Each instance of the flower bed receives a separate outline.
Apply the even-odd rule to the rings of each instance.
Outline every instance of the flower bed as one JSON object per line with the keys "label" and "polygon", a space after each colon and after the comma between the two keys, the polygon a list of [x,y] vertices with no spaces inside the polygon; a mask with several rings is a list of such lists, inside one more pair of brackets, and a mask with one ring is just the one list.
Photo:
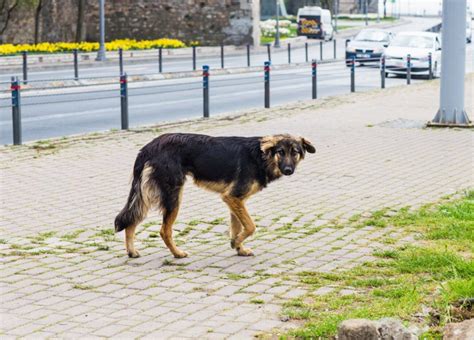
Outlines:
{"label": "flower bed", "polygon": [[[76,49],[82,52],[91,52],[99,50],[99,43],[93,42],[68,43],[64,42],[59,42],[57,43],[23,44],[16,45],[10,44],[4,44],[0,45],[0,55],[12,55],[20,53],[24,51],[35,53],[46,53],[71,52]],[[107,42],[105,45],[107,51],[114,51],[120,48],[124,50],[138,50],[158,48],[160,47],[172,49],[186,47],[185,43],[179,40],[162,38],[164,39],[148,40],[142,40],[140,41],[128,39],[115,40],[111,42]]]}

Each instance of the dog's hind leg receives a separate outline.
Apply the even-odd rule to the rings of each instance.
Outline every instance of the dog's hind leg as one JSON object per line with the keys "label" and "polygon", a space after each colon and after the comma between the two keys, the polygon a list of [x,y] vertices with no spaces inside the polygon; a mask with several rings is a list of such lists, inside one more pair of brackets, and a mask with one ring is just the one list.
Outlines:
{"label": "dog's hind leg", "polygon": [[188,254],[177,247],[173,239],[172,234],[172,228],[178,214],[181,198],[182,188],[180,188],[179,193],[167,197],[163,197],[162,205],[164,202],[163,211],[163,224],[160,233],[161,236],[166,245],[174,256],[174,257],[179,258],[185,258]]}
{"label": "dog's hind leg", "polygon": [[230,234],[231,242],[230,240],[231,248],[234,249],[235,247],[235,240],[238,234],[242,231],[243,227],[238,218],[235,214],[231,212],[230,216],[231,218],[230,230]]}
{"label": "dog's hind leg", "polygon": [[135,231],[138,224],[133,224],[135,225],[130,226],[125,229],[125,244],[127,253],[130,258],[136,258],[140,257],[140,256],[139,252],[135,249],[134,243],[135,237]]}
{"label": "dog's hind leg", "polygon": [[122,230],[125,229],[125,246],[129,257],[136,258],[140,256],[134,245],[135,235],[135,231],[137,227],[146,217],[151,207],[156,206],[159,202],[159,194],[155,184],[151,179],[151,175],[154,169],[150,166],[146,165],[143,170],[139,179],[134,179],[134,183],[132,186],[127,204],[120,214],[116,217],[116,229]]}
{"label": "dog's hind leg", "polygon": [[243,227],[241,231],[236,235],[234,242],[235,249],[237,250],[238,255],[243,256],[252,256],[253,254],[252,250],[243,246],[243,241],[254,233],[256,228],[254,223],[247,211],[244,204],[243,200],[239,198],[230,196],[223,196],[223,199],[230,209],[232,214],[234,214],[238,219]]}

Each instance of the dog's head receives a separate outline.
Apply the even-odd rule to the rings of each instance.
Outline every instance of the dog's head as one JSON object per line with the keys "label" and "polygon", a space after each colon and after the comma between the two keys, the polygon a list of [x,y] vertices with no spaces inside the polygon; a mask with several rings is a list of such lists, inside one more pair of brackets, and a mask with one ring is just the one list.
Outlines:
{"label": "dog's head", "polygon": [[275,175],[279,176],[283,174],[288,176],[294,173],[297,165],[305,156],[305,152],[314,153],[316,150],[309,140],[301,137],[296,137],[286,134],[281,135],[277,135],[262,137],[260,147],[267,162],[267,164],[271,166]]}

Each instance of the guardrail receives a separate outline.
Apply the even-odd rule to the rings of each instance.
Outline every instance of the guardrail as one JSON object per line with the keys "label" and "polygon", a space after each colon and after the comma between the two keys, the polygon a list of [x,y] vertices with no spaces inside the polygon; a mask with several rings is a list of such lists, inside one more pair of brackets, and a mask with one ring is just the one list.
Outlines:
{"label": "guardrail", "polygon": [[[94,90],[68,93],[64,93],[65,90],[74,86],[49,87],[41,88],[50,92],[43,94],[27,94],[41,89],[26,90],[27,96],[23,97],[27,101],[22,101],[21,81],[16,77],[12,77],[10,86],[11,104],[3,103],[8,97],[0,98],[0,108],[6,108],[11,107],[12,115],[13,144],[18,145],[22,143],[22,125],[21,112],[23,106],[39,106],[49,104],[82,102],[83,100],[77,94],[94,94],[86,101],[94,101],[115,98],[120,98],[121,128],[125,130],[129,128],[129,97],[161,94],[195,90],[202,88],[203,111],[202,116],[207,119],[210,115],[210,80],[211,72],[209,65],[203,65],[202,70],[202,83],[194,82],[189,82],[174,84],[162,84],[146,86],[146,81],[141,81],[142,87],[134,88],[130,92],[128,75],[124,72],[120,75],[118,83],[115,77],[111,77],[111,82],[98,85],[91,84],[79,87],[84,90],[91,86],[107,86],[112,88],[99,91]],[[377,62],[377,67],[380,71],[380,88],[384,89],[386,85],[386,77],[389,72],[398,72],[406,75],[407,85],[411,84],[412,62],[410,55],[406,55],[406,64],[402,67],[387,66],[385,56],[379,59],[361,58],[351,58],[343,61],[349,68],[350,92],[356,92],[356,63]],[[318,60],[313,59],[308,70],[308,74],[303,76],[295,74],[282,75],[282,74],[271,77],[277,80],[294,79],[300,77],[311,81],[311,99],[318,99]],[[270,61],[265,61],[263,71],[264,93],[264,108],[270,108],[271,92],[270,76],[272,67]],[[218,88],[250,84],[249,81],[258,81],[258,77],[251,75],[246,77],[240,77],[237,82],[233,79],[220,79],[212,82]],[[429,68],[427,75],[429,79],[433,78],[431,55],[428,62]],[[54,96],[61,98],[52,102],[47,99]],[[55,90],[61,90],[63,93],[54,93]],[[287,51],[292,51],[290,45]]]}

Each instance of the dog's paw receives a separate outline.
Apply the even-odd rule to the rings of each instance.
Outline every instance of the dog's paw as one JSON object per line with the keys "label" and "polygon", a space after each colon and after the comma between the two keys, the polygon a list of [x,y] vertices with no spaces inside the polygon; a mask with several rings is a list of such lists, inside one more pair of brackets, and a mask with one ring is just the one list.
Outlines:
{"label": "dog's paw", "polygon": [[254,256],[254,254],[250,248],[248,248],[240,247],[237,251],[238,255],[241,256]]}
{"label": "dog's paw", "polygon": [[128,256],[131,258],[139,258],[140,256],[139,252],[135,250],[133,251],[128,252]]}
{"label": "dog's paw", "polygon": [[188,256],[188,253],[187,253],[183,251],[179,251],[173,254],[175,258],[184,258]]}

